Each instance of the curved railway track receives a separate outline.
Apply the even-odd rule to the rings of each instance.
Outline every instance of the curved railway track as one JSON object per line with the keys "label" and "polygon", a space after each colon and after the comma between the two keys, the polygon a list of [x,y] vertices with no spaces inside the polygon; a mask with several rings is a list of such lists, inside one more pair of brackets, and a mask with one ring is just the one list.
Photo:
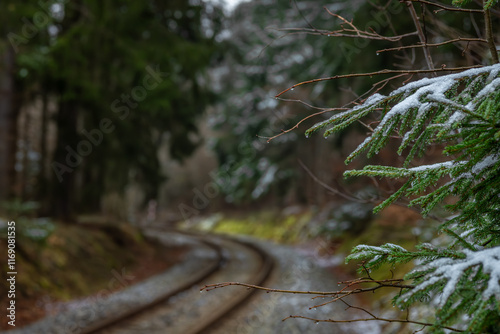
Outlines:
{"label": "curved railway track", "polygon": [[8,333],[52,333],[56,334],[85,333],[112,334],[151,333],[188,334],[201,333],[226,316],[252,294],[253,290],[244,290],[233,287],[200,293],[200,288],[207,284],[228,281],[238,281],[261,285],[271,273],[273,266],[273,260],[265,251],[250,243],[228,237],[156,230],[148,233],[159,239],[170,243],[174,242],[191,245],[185,261],[174,266],[164,273],[153,277],[119,292],[78,309],[64,312],[53,317],[44,319],[23,329]]}

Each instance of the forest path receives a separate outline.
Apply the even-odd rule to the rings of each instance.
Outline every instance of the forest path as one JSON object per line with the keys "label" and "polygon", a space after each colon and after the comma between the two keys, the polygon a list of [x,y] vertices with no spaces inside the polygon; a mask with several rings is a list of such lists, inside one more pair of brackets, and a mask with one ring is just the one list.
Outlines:
{"label": "forest path", "polygon": [[84,307],[43,320],[20,330],[10,331],[8,333],[89,333],[112,334],[153,333],[260,333],[379,333],[380,329],[373,323],[366,329],[367,323],[347,324],[319,323],[304,319],[281,320],[291,315],[299,315],[320,319],[345,319],[350,317],[343,304],[333,303],[311,310],[312,306],[323,303],[326,299],[312,299],[311,295],[268,293],[258,290],[251,290],[238,286],[231,286],[200,293],[200,288],[207,284],[234,281],[260,285],[273,288],[308,291],[334,291],[338,289],[337,280],[330,268],[322,265],[321,259],[304,253],[295,248],[247,237],[230,237],[215,235],[194,235],[155,230],[146,232],[167,244],[190,245],[191,249],[185,260],[164,273]]}

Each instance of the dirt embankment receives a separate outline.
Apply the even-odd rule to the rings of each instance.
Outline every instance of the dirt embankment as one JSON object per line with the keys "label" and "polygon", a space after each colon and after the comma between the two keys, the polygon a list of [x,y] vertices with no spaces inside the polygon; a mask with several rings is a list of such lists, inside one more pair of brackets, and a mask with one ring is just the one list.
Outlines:
{"label": "dirt embankment", "polygon": [[[16,234],[16,278],[15,287],[16,327],[18,328],[45,316],[73,306],[90,298],[102,297],[108,294],[121,289],[167,269],[181,259],[184,249],[178,248],[168,248],[144,238],[138,230],[128,225],[56,225],[54,230],[43,240],[34,239],[20,233]],[[10,301],[6,293],[0,296],[0,304],[4,310]],[[0,249],[7,249],[7,240],[3,234],[0,238]],[[3,316],[0,329],[12,329],[7,323],[8,318]],[[0,262],[4,272],[7,272],[7,258],[4,255]],[[7,280],[1,280],[0,287],[1,291],[8,291]]]}

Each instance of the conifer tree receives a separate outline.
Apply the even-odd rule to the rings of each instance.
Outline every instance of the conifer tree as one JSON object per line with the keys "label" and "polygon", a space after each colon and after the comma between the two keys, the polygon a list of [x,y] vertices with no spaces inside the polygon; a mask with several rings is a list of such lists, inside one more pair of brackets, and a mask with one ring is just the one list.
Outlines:
{"label": "conifer tree", "polygon": [[[205,73],[219,49],[214,37],[218,34],[221,8],[216,4],[199,1],[107,1],[50,1],[37,2],[17,1],[1,1],[0,6],[0,52],[12,50],[12,68],[0,71],[0,77],[12,76],[16,85],[4,100],[14,100],[12,109],[27,109],[39,101],[43,103],[40,130],[40,150],[36,142],[28,143],[37,157],[32,174],[22,185],[23,191],[15,194],[23,199],[40,201],[43,215],[55,216],[65,221],[74,221],[77,214],[100,211],[103,198],[109,194],[124,194],[126,187],[133,183],[139,185],[144,193],[145,202],[159,196],[159,188],[168,175],[162,171],[159,155],[166,148],[173,159],[182,160],[195,150],[199,142],[197,134],[197,119],[215,96],[206,83]],[[14,119],[2,136],[13,137],[8,141],[15,143],[14,132],[17,119]],[[14,169],[14,161],[6,156],[6,168]],[[0,184],[7,184],[2,174]],[[50,134],[48,128],[58,128]],[[14,110],[9,114],[20,114]]]}
{"label": "conifer tree", "polygon": [[[370,271],[386,263],[395,264],[418,260],[421,264],[403,278],[413,283],[394,299],[394,303],[402,308],[406,308],[418,301],[436,297],[438,304],[434,329],[438,332],[444,326],[463,321],[463,316],[470,318],[467,330],[474,333],[487,331],[500,323],[500,220],[498,215],[500,208],[500,64],[480,68],[430,79],[425,78],[397,89],[387,96],[374,94],[362,104],[316,125],[307,131],[308,134],[327,126],[325,136],[344,128],[361,117],[379,108],[384,110],[382,119],[371,135],[346,159],[347,164],[364,151],[370,156],[379,152],[394,131],[404,135],[398,153],[410,148],[403,167],[369,165],[360,170],[346,171],[345,176],[369,176],[405,179],[405,183],[391,196],[375,208],[376,213],[403,196],[413,198],[409,205],[421,208],[423,215],[428,214],[447,197],[456,196],[458,200],[446,206],[452,215],[438,227],[452,238],[451,244],[438,246],[427,243],[418,245],[415,252],[390,243],[380,246],[357,245],[345,261],[360,260],[365,262],[363,269]],[[448,158],[443,162],[409,168],[410,161],[434,143],[446,144],[443,154]],[[448,180],[434,191],[426,191],[444,178]]]}
{"label": "conifer tree", "polygon": [[[424,325],[429,333],[442,333],[446,330],[474,333],[498,333],[500,326],[500,174],[500,66],[493,36],[487,32],[491,25],[487,18],[496,1],[485,1],[483,9],[486,19],[486,29],[493,65],[461,70],[451,74],[421,79],[399,87],[387,95],[375,93],[358,105],[317,124],[306,131],[306,136],[321,129],[326,129],[323,136],[328,137],[376,111],[381,112],[378,124],[365,139],[346,159],[347,164],[365,151],[368,157],[378,154],[393,134],[402,139],[397,153],[406,157],[402,167],[369,165],[360,170],[348,170],[344,176],[366,176],[404,180],[402,186],[393,194],[374,209],[376,213],[402,197],[411,199],[409,205],[420,209],[424,216],[446,201],[449,214],[440,224],[439,230],[449,236],[449,243],[437,242],[419,244],[413,252],[390,242],[381,246],[357,245],[345,261],[362,261],[361,271],[367,274],[385,264],[395,265],[412,261],[418,265],[393,287],[400,287],[402,292],[393,299],[394,306],[406,309],[422,301],[434,301],[428,306],[435,308],[435,320]],[[429,147],[438,144],[443,146],[443,162],[412,167],[415,158],[422,156]],[[454,1],[455,5],[462,6],[464,1]]]}
{"label": "conifer tree", "polygon": [[[351,308],[345,297],[354,294],[374,291],[380,288],[392,288],[399,292],[392,300],[393,305],[405,311],[405,317],[389,319],[359,307],[368,314],[368,318],[343,320],[334,315],[329,319],[315,319],[303,316],[290,316],[286,318],[303,318],[319,322],[382,321],[415,325],[416,332],[423,330],[427,333],[461,332],[472,333],[500,333],[500,65],[494,25],[491,12],[498,14],[497,1],[484,1],[481,8],[473,8],[469,1],[453,1],[454,8],[445,3],[414,0],[400,2],[407,6],[417,31],[396,36],[382,36],[372,29],[361,30],[351,21],[344,19],[341,29],[331,32],[315,30],[314,32],[329,36],[347,36],[385,41],[399,37],[417,36],[421,41],[410,45],[400,45],[390,50],[424,50],[421,64],[426,64],[429,69],[387,69],[376,72],[333,76],[305,81],[294,85],[278,94],[277,99],[297,86],[329,80],[386,75],[394,75],[374,85],[375,92],[364,100],[360,99],[355,106],[339,112],[309,128],[306,137],[322,129],[326,138],[359,121],[370,131],[367,137],[346,159],[347,164],[365,152],[368,157],[376,155],[394,138],[401,140],[397,152],[405,158],[402,166],[368,165],[360,170],[349,170],[344,173],[348,177],[366,176],[402,180],[401,186],[373,210],[377,213],[401,198],[408,198],[410,206],[420,211],[422,215],[438,218],[439,232],[431,242],[418,244],[413,251],[389,242],[379,246],[361,245],[354,247],[345,262],[358,261],[364,277],[346,282],[346,287],[340,291],[306,292],[280,290],[251,286],[240,283],[220,283],[205,287],[209,289],[231,285],[241,285],[265,290],[269,292],[303,293],[333,298],[323,304],[342,301]],[[435,44],[428,41],[414,7],[414,2],[423,6],[433,6],[457,15],[482,15],[484,26],[482,35],[486,38],[439,38]],[[465,42],[483,44],[472,52],[466,44],[462,54],[469,53],[468,66],[435,68],[429,48]],[[413,261],[414,268],[403,277],[378,280],[372,278],[371,272],[385,265],[395,266]],[[431,146],[443,148],[441,162],[421,164],[419,160]],[[409,309],[419,305],[433,309],[433,318],[413,318]],[[387,94],[383,94],[383,87],[403,77],[408,79]],[[447,213],[443,219],[435,211],[441,206]],[[369,124],[364,120],[371,115],[378,119]],[[410,82],[413,77],[423,74],[429,76]],[[433,13],[423,8],[422,13]],[[296,126],[282,133],[295,130]],[[368,289],[364,284],[373,284]]]}

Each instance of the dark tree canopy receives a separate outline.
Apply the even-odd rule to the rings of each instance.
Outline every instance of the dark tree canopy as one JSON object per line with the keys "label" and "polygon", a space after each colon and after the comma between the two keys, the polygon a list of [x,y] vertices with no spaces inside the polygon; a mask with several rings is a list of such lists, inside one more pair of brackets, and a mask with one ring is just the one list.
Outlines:
{"label": "dark tree canopy", "polygon": [[15,62],[11,70],[18,85],[17,92],[24,108],[40,99],[46,104],[55,105],[53,113],[43,115],[46,122],[55,122],[57,129],[54,152],[48,152],[46,145],[48,126],[42,129],[44,141],[42,149],[40,181],[35,185],[39,197],[48,199],[46,210],[70,219],[76,204],[82,209],[96,209],[103,192],[120,191],[130,182],[136,182],[145,189],[146,199],[156,197],[158,187],[164,178],[159,167],[158,151],[167,140],[171,157],[181,160],[196,148],[196,120],[212,97],[205,84],[204,71],[211,62],[216,49],[214,39],[220,17],[220,10],[204,2],[180,1],[108,1],[104,2],[88,0],[66,2],[50,1],[37,5],[10,1],[2,2],[2,12],[9,15],[2,28],[2,49],[14,49]]}

